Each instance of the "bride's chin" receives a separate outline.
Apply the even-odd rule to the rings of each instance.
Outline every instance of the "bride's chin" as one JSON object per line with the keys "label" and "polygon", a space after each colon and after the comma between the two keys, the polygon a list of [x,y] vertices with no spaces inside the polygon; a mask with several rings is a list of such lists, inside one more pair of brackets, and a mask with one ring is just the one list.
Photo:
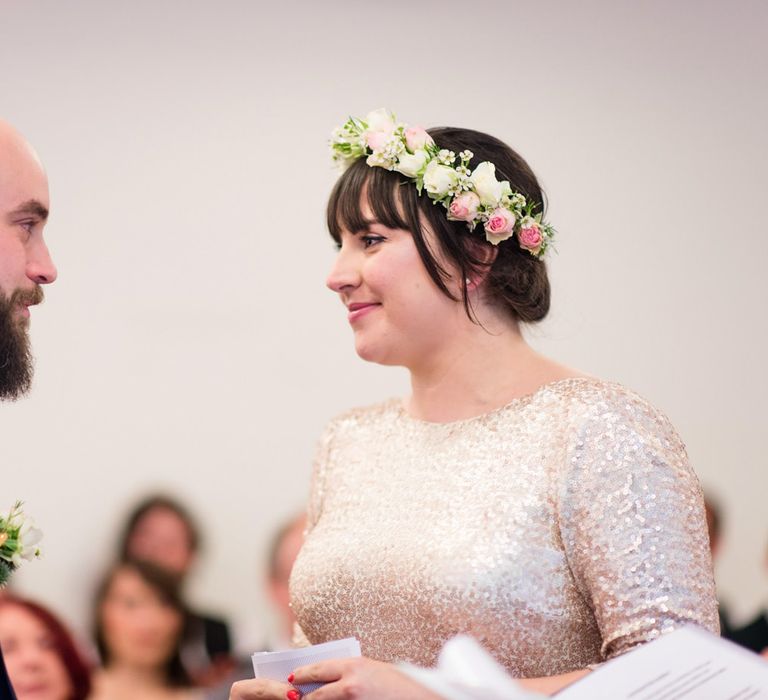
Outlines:
{"label": "bride's chin", "polygon": [[368,346],[364,344],[356,344],[355,349],[358,356],[363,360],[369,362],[377,363],[381,363],[381,362],[375,349]]}
{"label": "bride's chin", "polygon": [[386,352],[386,350],[377,344],[364,342],[362,339],[357,339],[355,345],[355,349],[357,354],[362,360],[383,365],[398,365],[399,363],[392,358],[390,353]]}

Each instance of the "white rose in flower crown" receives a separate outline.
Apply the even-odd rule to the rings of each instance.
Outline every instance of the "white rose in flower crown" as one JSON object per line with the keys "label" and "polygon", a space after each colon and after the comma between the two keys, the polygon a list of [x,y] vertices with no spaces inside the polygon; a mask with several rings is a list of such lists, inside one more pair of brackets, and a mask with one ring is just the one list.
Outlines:
{"label": "white rose in flower crown", "polygon": [[481,163],[475,168],[470,177],[473,188],[479,197],[482,205],[495,207],[499,205],[502,196],[510,190],[509,183],[502,183],[497,180],[495,176],[495,165],[486,161]]}
{"label": "white rose in flower crown", "polygon": [[416,177],[426,163],[429,155],[423,150],[419,150],[412,154],[404,153],[399,156],[398,162],[395,167],[395,170],[408,177]]}
{"label": "white rose in flower crown", "polygon": [[381,167],[391,171],[395,165],[391,157],[385,154],[381,151],[375,151],[367,157],[366,162],[370,167]]}
{"label": "white rose in flower crown", "polygon": [[369,113],[364,120],[366,122],[368,131],[378,131],[387,133],[391,133],[395,128],[396,124],[395,123],[394,115],[385,108],[380,108]]}
{"label": "white rose in flower crown", "polygon": [[458,182],[458,176],[455,170],[450,167],[441,165],[435,160],[431,160],[425,171],[423,180],[424,186],[428,193],[434,195],[443,196],[456,186]]}

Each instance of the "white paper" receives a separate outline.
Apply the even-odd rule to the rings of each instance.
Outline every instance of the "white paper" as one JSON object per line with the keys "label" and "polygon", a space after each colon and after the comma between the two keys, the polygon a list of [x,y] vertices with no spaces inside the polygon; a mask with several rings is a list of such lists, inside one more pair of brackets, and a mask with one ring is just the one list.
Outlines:
{"label": "white paper", "polygon": [[666,635],[606,663],[584,678],[556,695],[559,700],[738,700],[768,699],[768,663],[759,656],[694,626],[688,626]]}
{"label": "white paper", "polygon": [[[285,682],[287,678],[296,668],[321,661],[357,657],[361,655],[360,644],[354,637],[325,643],[282,651],[268,652],[257,652],[252,655],[252,661],[256,678],[265,678]],[[304,697],[323,685],[319,683],[296,685]]]}
{"label": "white paper", "polygon": [[437,667],[433,669],[425,669],[410,665],[401,665],[401,670],[442,698],[449,700],[534,700],[545,697],[525,690],[511,678],[500,664],[474,640],[465,636],[458,636],[447,642],[440,654]]}

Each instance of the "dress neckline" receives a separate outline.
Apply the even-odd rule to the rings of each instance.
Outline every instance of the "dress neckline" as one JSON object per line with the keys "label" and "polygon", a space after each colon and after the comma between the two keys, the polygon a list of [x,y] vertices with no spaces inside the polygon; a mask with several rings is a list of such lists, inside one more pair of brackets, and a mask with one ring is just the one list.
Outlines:
{"label": "dress neckline", "polygon": [[504,405],[474,416],[445,422],[425,420],[411,416],[406,409],[403,399],[393,399],[400,417],[417,425],[440,427],[453,426],[453,427],[490,418],[512,409],[521,408],[527,405],[536,398],[549,391],[554,390],[566,385],[586,383],[605,383],[596,377],[584,376],[572,376],[546,382],[533,391],[513,398]]}

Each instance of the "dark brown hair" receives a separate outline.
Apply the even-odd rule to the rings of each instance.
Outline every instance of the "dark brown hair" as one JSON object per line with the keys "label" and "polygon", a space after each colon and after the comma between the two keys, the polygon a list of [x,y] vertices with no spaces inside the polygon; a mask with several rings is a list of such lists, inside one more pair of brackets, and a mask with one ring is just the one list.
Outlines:
{"label": "dark brown hair", "polygon": [[146,585],[154,591],[160,601],[178,613],[182,622],[175,646],[163,667],[167,684],[171,687],[189,687],[193,685],[189,675],[181,662],[180,646],[189,625],[189,613],[181,597],[178,578],[156,565],[138,560],[127,559],[114,564],[108,571],[97,590],[94,603],[94,636],[103,666],[108,667],[111,661],[111,655],[105,639],[102,616],[102,608],[115,579],[121,572],[128,571],[136,573]]}
{"label": "dark brown hair", "polygon": [[[451,276],[451,270],[440,264],[424,233],[425,224],[435,233],[440,255],[454,270],[461,284],[461,299],[470,318],[474,319],[467,292],[466,278],[484,276],[484,289],[489,301],[508,311],[515,320],[530,323],[542,320],[547,314],[550,304],[550,288],[545,263],[521,248],[511,239],[498,245],[495,259],[488,263],[482,247],[488,245],[479,226],[472,233],[465,222],[449,221],[444,206],[434,203],[424,192],[420,197],[412,181],[396,172],[370,166],[361,158],[342,174],[331,193],[327,209],[328,228],[335,241],[339,243],[342,229],[355,233],[365,230],[370,223],[362,214],[361,205],[364,197],[377,221],[390,228],[409,230],[424,266],[438,288],[449,297],[458,301],[445,284]],[[441,127],[428,130],[438,146],[458,153],[464,150],[472,150],[474,157],[468,166],[472,169],[485,160],[495,164],[497,180],[509,180],[512,190],[525,196],[527,201],[534,203],[536,212],[544,213],[545,203],[543,193],[534,174],[523,158],[501,141],[485,133],[454,127]]]}
{"label": "dark brown hair", "polygon": [[132,537],[141,520],[150,512],[156,510],[166,510],[175,514],[184,525],[187,531],[190,549],[194,554],[200,549],[200,536],[199,529],[191,515],[183,505],[171,497],[161,494],[155,494],[146,498],[137,505],[129,515],[120,539],[119,546],[120,557],[125,560],[134,558],[129,551]]}

